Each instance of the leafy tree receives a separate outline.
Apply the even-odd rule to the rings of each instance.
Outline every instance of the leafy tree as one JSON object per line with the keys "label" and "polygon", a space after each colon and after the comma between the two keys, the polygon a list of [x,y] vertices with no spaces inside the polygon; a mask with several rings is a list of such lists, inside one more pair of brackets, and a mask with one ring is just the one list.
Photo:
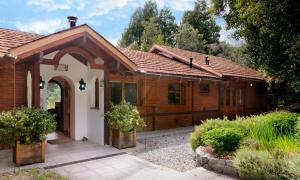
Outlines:
{"label": "leafy tree", "polygon": [[250,53],[252,63],[258,68],[265,70],[270,75],[281,79],[292,87],[295,93],[295,99],[300,100],[300,49],[300,18],[298,18],[300,15],[300,1],[290,0],[271,0],[258,0],[254,1],[250,0],[212,0],[214,9],[216,13],[222,15],[226,21],[229,28],[236,28],[236,37],[243,37],[247,43],[247,48]]}
{"label": "leafy tree", "polygon": [[186,11],[183,16],[182,23],[187,23],[193,26],[193,28],[197,29],[200,34],[203,34],[203,40],[205,40],[207,44],[215,43],[219,42],[220,33],[219,35],[219,33],[221,29],[216,23],[213,14],[209,11],[205,0],[197,0],[195,3],[194,9],[190,11]]}
{"label": "leafy tree", "polygon": [[137,43],[138,46],[141,47],[141,39],[144,29],[143,22],[145,21],[149,21],[152,17],[156,17],[158,16],[158,12],[156,3],[152,1],[147,1],[144,6],[143,8],[139,8],[135,11],[131,17],[129,25],[125,30],[122,35],[122,37],[120,41],[119,42],[119,46],[123,47],[127,47],[131,45],[133,43]]}
{"label": "leafy tree", "polygon": [[159,28],[161,31],[163,36],[163,40],[165,44],[175,45],[175,40],[173,34],[177,32],[178,27],[175,21],[175,18],[172,14],[171,10],[167,8],[162,8],[157,19],[157,21]]}
{"label": "leafy tree", "polygon": [[151,18],[150,21],[143,21],[144,31],[142,35],[142,45],[141,47],[143,51],[147,51],[155,44],[164,44],[163,36],[160,30],[155,22],[155,18]]}
{"label": "leafy tree", "polygon": [[190,24],[182,24],[179,26],[178,33],[175,34],[176,43],[176,47],[181,49],[193,51],[203,52],[204,50],[204,44],[203,35],[201,34],[199,34],[198,30],[194,29]]}
{"label": "leafy tree", "polygon": [[221,43],[223,47],[223,49],[222,56],[233,61],[247,66],[252,67],[250,56],[248,50],[247,52],[246,44],[244,44],[240,46],[236,47],[231,45],[227,43]]}
{"label": "leafy tree", "polygon": [[129,25],[125,30],[122,35],[122,37],[119,43],[119,46],[123,47],[127,47],[131,45],[132,43],[136,43],[139,47],[141,44],[141,36],[144,29],[142,25],[142,23],[144,20],[143,10],[142,8],[138,8],[133,14],[131,17]]}

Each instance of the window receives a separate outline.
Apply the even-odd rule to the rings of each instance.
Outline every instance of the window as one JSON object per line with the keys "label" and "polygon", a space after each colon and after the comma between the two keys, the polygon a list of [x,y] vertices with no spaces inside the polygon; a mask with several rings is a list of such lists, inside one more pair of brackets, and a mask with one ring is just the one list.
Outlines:
{"label": "window", "polygon": [[239,88],[239,102],[238,100],[239,104],[238,102],[239,105],[243,105],[243,92],[242,88]]}
{"label": "window", "polygon": [[136,103],[137,105],[137,84],[135,83],[125,83],[125,101],[135,105]]}
{"label": "window", "polygon": [[122,84],[118,82],[111,82],[110,85],[110,101],[114,104],[119,104],[122,100]]}
{"label": "window", "polygon": [[200,93],[203,94],[208,94],[210,89],[209,83],[201,83],[200,86]]}
{"label": "window", "polygon": [[123,100],[132,104],[135,105],[137,104],[137,84],[135,83],[127,83],[115,82],[111,82],[110,85],[110,99],[113,104],[118,104]]}
{"label": "window", "polygon": [[234,89],[232,89],[232,106],[235,107],[236,105],[236,90]]}
{"label": "window", "polygon": [[182,84],[169,84],[168,87],[168,104],[184,104],[185,102],[185,86]]}
{"label": "window", "polygon": [[219,100],[220,106],[222,106],[223,108],[224,104],[224,88],[220,88],[220,93]]}
{"label": "window", "polygon": [[226,89],[226,106],[230,106],[230,89]]}
{"label": "window", "polygon": [[97,78],[95,82],[95,108],[99,108],[99,88],[100,84],[99,83],[99,79]]}

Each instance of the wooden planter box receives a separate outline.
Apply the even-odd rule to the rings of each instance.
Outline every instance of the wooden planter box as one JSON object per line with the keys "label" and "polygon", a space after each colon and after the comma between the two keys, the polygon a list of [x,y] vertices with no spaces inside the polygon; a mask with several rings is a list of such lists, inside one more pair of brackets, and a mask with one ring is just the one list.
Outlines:
{"label": "wooden planter box", "polygon": [[127,133],[123,133],[122,131],[113,129],[113,135],[112,144],[113,146],[119,149],[129,148],[131,147],[135,147],[136,145],[136,132],[135,130],[131,132]]}
{"label": "wooden planter box", "polygon": [[20,142],[16,142],[16,144],[14,148],[13,159],[14,163],[15,161],[16,166],[28,165],[29,164],[40,163],[45,162],[45,142],[43,141],[39,141],[41,142],[36,142],[29,144],[20,144]]}

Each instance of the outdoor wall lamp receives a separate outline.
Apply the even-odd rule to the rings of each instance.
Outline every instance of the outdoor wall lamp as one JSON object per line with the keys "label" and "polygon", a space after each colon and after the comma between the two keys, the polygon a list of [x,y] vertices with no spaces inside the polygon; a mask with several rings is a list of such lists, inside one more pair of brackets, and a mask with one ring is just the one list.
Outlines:
{"label": "outdoor wall lamp", "polygon": [[81,79],[79,82],[79,90],[82,91],[86,89],[86,84],[82,78]]}
{"label": "outdoor wall lamp", "polygon": [[45,83],[45,82],[40,75],[40,89],[44,89]]}

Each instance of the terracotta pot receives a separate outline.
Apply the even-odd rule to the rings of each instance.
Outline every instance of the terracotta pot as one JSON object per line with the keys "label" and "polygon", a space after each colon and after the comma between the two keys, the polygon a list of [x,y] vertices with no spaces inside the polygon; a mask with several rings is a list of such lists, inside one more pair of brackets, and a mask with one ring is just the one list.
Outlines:
{"label": "terracotta pot", "polygon": [[112,144],[113,146],[119,149],[122,149],[126,148],[135,147],[136,145],[136,132],[135,130],[131,132],[127,133],[125,133],[119,130],[114,129],[113,131],[113,135]]}
{"label": "terracotta pot", "polygon": [[29,165],[27,164],[41,163],[45,162],[45,142],[43,141],[38,142],[34,142],[30,144],[22,144],[18,141],[17,141],[14,148],[13,157],[13,161],[15,162],[16,166]]}

